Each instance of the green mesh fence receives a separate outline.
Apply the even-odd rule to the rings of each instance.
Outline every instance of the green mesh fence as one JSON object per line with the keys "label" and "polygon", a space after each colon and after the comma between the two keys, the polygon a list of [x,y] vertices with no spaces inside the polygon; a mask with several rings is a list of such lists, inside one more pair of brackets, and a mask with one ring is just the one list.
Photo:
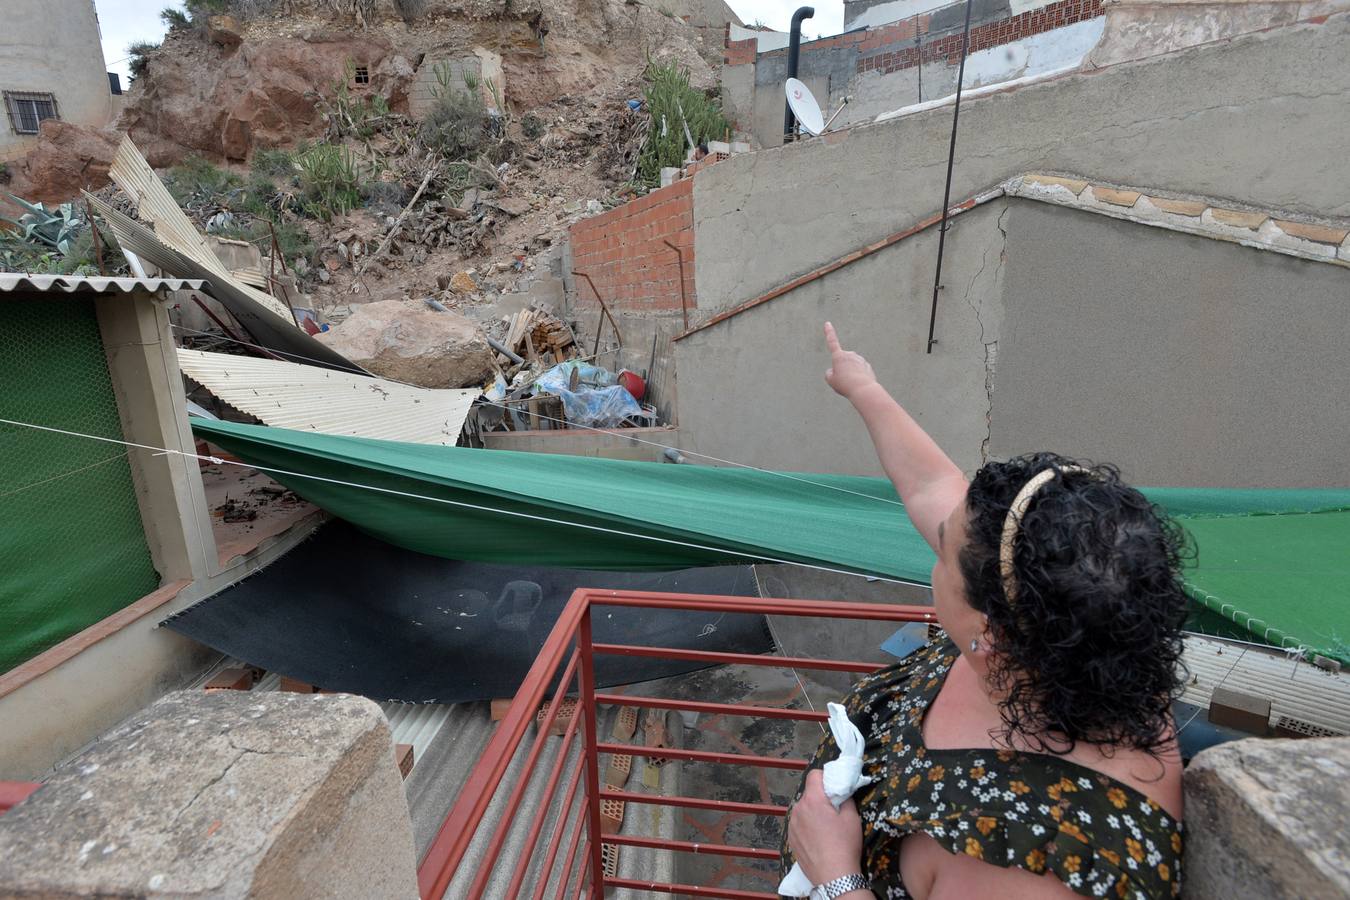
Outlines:
{"label": "green mesh fence", "polygon": [[[137,504],[125,447],[0,424],[0,672],[6,671],[155,589],[158,585]],[[92,298],[0,298],[0,417],[119,439],[123,437]]]}

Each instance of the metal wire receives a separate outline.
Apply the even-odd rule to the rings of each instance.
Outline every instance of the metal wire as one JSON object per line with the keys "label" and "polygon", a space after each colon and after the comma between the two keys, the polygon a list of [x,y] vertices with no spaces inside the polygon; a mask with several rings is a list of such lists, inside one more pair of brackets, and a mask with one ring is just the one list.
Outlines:
{"label": "metal wire", "polygon": [[[676,446],[636,437],[619,430],[606,429],[574,423],[537,412],[534,417],[580,429],[605,434],[707,460],[739,468],[747,469],[837,492],[902,507],[902,502],[811,480],[795,474],[771,470],[690,450]],[[270,348],[225,336],[223,340],[308,362],[320,362],[311,358]],[[480,398],[479,403],[512,412],[512,406]],[[175,325],[179,330],[195,334],[213,337],[222,337],[212,332],[206,332]],[[381,376],[384,380],[411,387],[421,387],[409,383]]]}

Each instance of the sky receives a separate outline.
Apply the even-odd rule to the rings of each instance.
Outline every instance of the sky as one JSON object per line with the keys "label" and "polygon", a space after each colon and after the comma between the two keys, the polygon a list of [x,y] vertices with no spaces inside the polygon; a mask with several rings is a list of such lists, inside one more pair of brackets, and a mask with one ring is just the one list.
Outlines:
{"label": "sky", "polygon": [[[182,7],[178,0],[95,0],[102,34],[103,51],[108,71],[120,73],[124,86],[130,81],[126,47],[135,41],[144,40],[157,43],[162,39],[166,29],[158,14],[166,6]],[[729,4],[748,26],[758,21],[776,30],[787,31],[794,10],[812,0],[729,0]],[[843,22],[843,0],[814,0],[815,16],[803,23],[803,34],[807,39],[839,33]]]}
{"label": "sky", "polygon": [[810,5],[815,9],[815,16],[803,22],[803,36],[812,38],[840,33],[843,28],[843,0],[751,0],[727,0],[728,3],[748,26],[758,21],[776,30],[787,31],[794,11],[801,6]]}
{"label": "sky", "polygon": [[102,46],[107,70],[120,74],[124,88],[129,80],[128,62],[126,49],[129,44],[142,40],[158,43],[163,37],[166,27],[159,17],[159,12],[167,6],[182,7],[178,0],[95,0],[102,38]]}

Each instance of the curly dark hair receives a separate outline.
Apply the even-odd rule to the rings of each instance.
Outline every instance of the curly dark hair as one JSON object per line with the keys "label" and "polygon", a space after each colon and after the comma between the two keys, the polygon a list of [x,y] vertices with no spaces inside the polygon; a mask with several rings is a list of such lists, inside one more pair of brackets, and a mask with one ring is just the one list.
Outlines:
{"label": "curly dark hair", "polygon": [[[1041,752],[1069,753],[1079,741],[1111,747],[1136,748],[1157,755],[1170,741],[1170,704],[1180,692],[1181,629],[1188,611],[1179,568],[1190,551],[1184,531],[1123,480],[1115,466],[1079,462],[1051,453],[1037,453],[985,465],[975,474],[967,494],[968,536],[958,557],[970,605],[987,615],[992,644],[991,681],[1005,696],[1000,704],[1005,742],[1014,731]],[[999,553],[1003,526],[1014,496],[1031,477],[1049,467],[1060,473],[1036,492],[1023,518],[1013,549],[1018,600],[1010,605],[1001,579]],[[1065,466],[1081,466],[1086,472],[1061,472]]]}

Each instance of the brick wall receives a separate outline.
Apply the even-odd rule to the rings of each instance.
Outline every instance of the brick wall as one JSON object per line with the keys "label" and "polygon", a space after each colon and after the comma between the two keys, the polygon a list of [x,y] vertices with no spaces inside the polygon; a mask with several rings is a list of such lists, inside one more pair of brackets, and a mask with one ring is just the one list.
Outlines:
{"label": "brick wall", "polygon": [[[616,311],[643,312],[679,311],[681,307],[681,286],[679,260],[675,251],[664,243],[666,239],[680,248],[684,255],[684,286],[690,310],[695,309],[692,178],[687,178],[602,214],[577,223],[569,230],[574,270],[589,276],[607,304]],[[579,306],[597,307],[593,294],[585,279],[577,278],[576,297]]]}
{"label": "brick wall", "polygon": [[[971,27],[969,54],[1104,15],[1103,0],[1060,0],[1046,6],[1004,19]],[[860,46],[861,54],[856,67],[859,72],[874,71],[884,74],[916,66],[919,62],[919,49],[915,46],[916,26],[918,36],[927,34],[927,15],[908,21],[872,30],[868,34],[885,33],[877,43],[867,42]],[[922,62],[944,59],[951,65],[959,64],[962,36],[959,29],[922,41]],[[903,35],[897,26],[907,26]]]}
{"label": "brick wall", "polygon": [[[922,14],[887,25],[854,31],[801,44],[802,71],[810,71],[809,55],[840,48],[850,48],[857,52],[856,69],[858,73],[870,71],[886,74],[919,65],[920,57],[918,43],[922,43],[922,62],[930,62],[945,59],[951,66],[960,63],[961,28],[929,31],[930,14]],[[1018,15],[972,25],[969,52],[973,53],[1104,15],[1103,0],[1060,0]],[[756,55],[754,40],[733,41],[725,40],[724,56],[728,65],[752,63],[762,56],[787,55],[785,48]]]}

